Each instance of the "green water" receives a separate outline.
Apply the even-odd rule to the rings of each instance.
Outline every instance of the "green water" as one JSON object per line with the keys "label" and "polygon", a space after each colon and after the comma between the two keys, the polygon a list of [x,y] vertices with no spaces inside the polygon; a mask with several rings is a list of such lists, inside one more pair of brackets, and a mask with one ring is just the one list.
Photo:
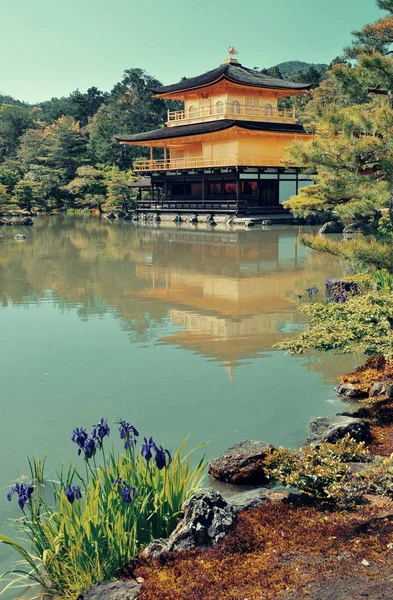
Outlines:
{"label": "green water", "polygon": [[[256,439],[294,447],[303,442],[312,416],[334,414],[343,408],[332,390],[338,375],[354,366],[354,361],[329,355],[295,359],[271,347],[282,339],[302,329],[305,321],[298,309],[298,295],[314,284],[323,290],[326,278],[343,274],[341,262],[296,245],[297,228],[277,226],[269,230],[232,231],[182,225],[177,227],[143,226],[90,217],[38,217],[33,228],[1,228],[0,233],[0,363],[1,374],[0,419],[0,521],[2,532],[10,533],[2,523],[12,510],[5,497],[9,485],[20,475],[27,474],[26,455],[48,455],[49,468],[56,467],[61,460],[77,460],[76,448],[69,439],[75,425],[89,428],[103,416],[114,422],[119,416],[132,422],[143,435],[153,436],[159,444],[173,448],[190,433],[192,446],[208,440],[207,457],[215,456],[228,446],[244,439]],[[18,243],[12,236],[23,232],[27,239]],[[114,426],[110,439],[116,442],[117,432]],[[9,560],[2,551],[0,559]]]}

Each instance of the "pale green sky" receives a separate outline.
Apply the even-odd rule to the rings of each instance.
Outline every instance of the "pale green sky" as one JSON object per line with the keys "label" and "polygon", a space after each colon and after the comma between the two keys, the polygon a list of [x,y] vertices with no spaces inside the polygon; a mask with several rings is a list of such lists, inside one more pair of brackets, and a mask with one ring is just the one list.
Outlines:
{"label": "pale green sky", "polygon": [[141,67],[166,84],[176,82],[183,76],[193,76],[216,67],[227,55],[228,45],[234,45],[239,52],[238,60],[247,67],[266,66],[289,60],[303,60],[309,62],[330,62],[351,39],[350,31],[382,16],[373,0],[228,0],[182,0],[138,0],[0,0],[0,92],[31,102],[40,101],[56,96],[66,95],[77,88],[84,92],[91,85],[107,91],[120,79],[125,68]]}

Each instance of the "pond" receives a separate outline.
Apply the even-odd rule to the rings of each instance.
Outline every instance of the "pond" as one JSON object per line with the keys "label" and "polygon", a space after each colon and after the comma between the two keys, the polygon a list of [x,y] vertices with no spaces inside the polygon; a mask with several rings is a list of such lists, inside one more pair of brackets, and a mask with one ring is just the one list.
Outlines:
{"label": "pond", "polygon": [[[4,521],[12,509],[4,497],[10,484],[27,473],[26,456],[47,454],[50,469],[63,461],[78,460],[70,436],[75,425],[89,428],[103,416],[113,423],[119,416],[132,422],[143,435],[152,435],[157,442],[173,449],[190,433],[190,447],[207,440],[206,455],[212,458],[230,445],[247,438],[293,447],[303,443],[311,417],[333,414],[344,408],[332,390],[338,375],[355,367],[356,359],[317,354],[296,359],[273,347],[281,340],[302,330],[305,320],[298,308],[298,294],[307,296],[305,289],[315,285],[323,291],[326,278],[342,275],[342,264],[330,256],[319,254],[296,244],[297,227],[276,226],[265,230],[212,230],[201,225],[147,226],[90,217],[57,216],[36,218],[33,228],[1,228],[0,233],[0,360],[1,369],[0,472],[0,532],[11,533]],[[24,233],[26,241],[14,240],[15,233]],[[113,427],[110,440],[117,439],[117,430]]]}

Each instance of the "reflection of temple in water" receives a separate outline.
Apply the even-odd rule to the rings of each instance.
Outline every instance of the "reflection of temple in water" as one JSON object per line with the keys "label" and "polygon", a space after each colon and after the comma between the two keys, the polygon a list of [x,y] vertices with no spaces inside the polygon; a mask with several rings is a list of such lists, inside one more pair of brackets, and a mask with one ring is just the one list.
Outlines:
{"label": "reflection of temple in water", "polygon": [[[140,232],[140,244],[133,254],[136,265],[136,277],[145,283],[125,293],[130,297],[169,305],[169,321],[178,328],[171,334],[161,338],[161,343],[177,345],[221,362],[233,378],[234,368],[241,362],[268,351],[288,334],[297,332],[303,327],[304,317],[298,310],[298,294],[313,285],[321,285],[325,282],[326,262],[320,263],[318,255],[296,244],[296,230],[287,228],[248,232],[213,232],[189,231],[180,229],[142,228]],[[340,269],[336,263],[331,275],[339,274]]]}

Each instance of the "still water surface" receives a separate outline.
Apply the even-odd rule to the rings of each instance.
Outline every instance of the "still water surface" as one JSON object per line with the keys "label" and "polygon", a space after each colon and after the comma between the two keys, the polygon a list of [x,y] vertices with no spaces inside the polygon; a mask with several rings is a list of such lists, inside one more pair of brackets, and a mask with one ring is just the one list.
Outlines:
{"label": "still water surface", "polygon": [[[19,243],[12,238],[21,229],[2,227],[0,241],[0,359],[1,381],[0,410],[0,526],[11,510],[5,499],[6,488],[20,474],[27,474],[26,455],[48,455],[49,467],[55,467],[63,460],[76,460],[76,449],[69,439],[74,426],[90,427],[103,416],[114,422],[119,416],[132,422],[143,435],[151,435],[161,444],[174,448],[190,433],[192,446],[206,440],[208,458],[243,439],[257,439],[293,447],[303,442],[312,416],[334,414],[343,407],[332,391],[337,375],[353,367],[356,360],[339,358],[330,355],[293,358],[271,346],[304,328],[304,318],[298,310],[298,295],[314,284],[323,290],[325,279],[343,274],[341,262],[297,245],[295,226],[250,231],[208,230],[202,226],[156,227],[88,218],[59,216],[37,218],[34,227],[22,230],[28,239]],[[117,436],[114,427],[110,439]]]}

